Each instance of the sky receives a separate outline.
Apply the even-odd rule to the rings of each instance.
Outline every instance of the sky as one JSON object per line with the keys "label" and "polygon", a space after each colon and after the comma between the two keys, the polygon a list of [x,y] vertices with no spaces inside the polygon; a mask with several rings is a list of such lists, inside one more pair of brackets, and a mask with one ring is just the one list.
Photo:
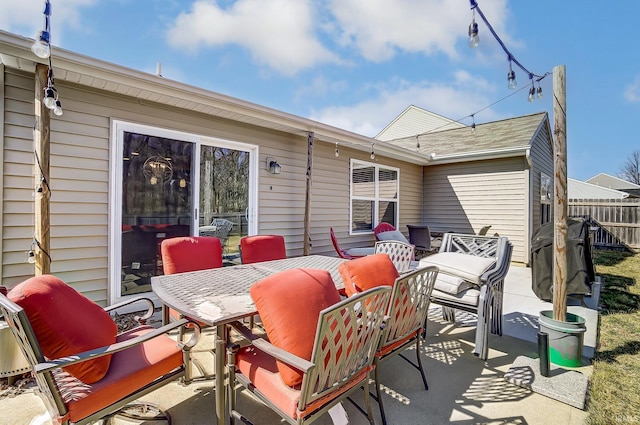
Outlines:
{"label": "sky", "polygon": [[[518,84],[515,90],[507,89],[508,56],[477,13],[480,43],[474,50],[466,45],[472,16],[469,0],[56,0],[51,0],[51,38],[54,46],[144,72],[157,73],[159,63],[164,77],[373,137],[411,104],[467,125],[476,124],[547,111],[553,131],[552,74],[554,66],[566,66],[567,139],[567,176],[584,181],[600,172],[618,176],[627,158],[640,147],[636,123],[640,109],[640,58],[636,2],[632,1],[476,0],[479,7],[509,52],[528,72],[513,64]],[[0,0],[0,29],[33,39],[44,24],[44,0]],[[528,103],[529,73],[547,77],[540,81],[544,97]]]}

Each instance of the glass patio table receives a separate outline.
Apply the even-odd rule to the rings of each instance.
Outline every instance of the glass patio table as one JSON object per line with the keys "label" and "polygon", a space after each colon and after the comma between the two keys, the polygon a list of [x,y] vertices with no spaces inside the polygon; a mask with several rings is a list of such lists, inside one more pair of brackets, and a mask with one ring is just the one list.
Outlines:
{"label": "glass patio table", "polygon": [[[215,392],[216,424],[221,425],[227,423],[225,380],[225,348],[228,323],[257,314],[257,312],[249,294],[250,287],[256,282],[272,274],[289,269],[300,268],[323,269],[329,271],[336,286],[340,290],[344,285],[337,267],[346,259],[317,255],[311,255],[271,261],[168,275],[155,276],[151,278],[152,289],[167,307],[171,307],[185,316],[196,320],[207,325],[216,327],[215,350]],[[163,320],[166,319],[166,308],[163,308]]]}

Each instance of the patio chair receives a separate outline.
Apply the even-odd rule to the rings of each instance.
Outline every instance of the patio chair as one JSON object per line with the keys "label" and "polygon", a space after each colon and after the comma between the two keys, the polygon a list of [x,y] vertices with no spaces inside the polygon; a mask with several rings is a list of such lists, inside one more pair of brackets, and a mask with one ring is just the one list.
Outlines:
{"label": "patio chair", "polygon": [[486,235],[488,231],[492,226],[490,225],[486,225],[488,226],[484,226],[479,230],[478,235]]}
{"label": "patio chair", "polygon": [[[328,271],[313,269],[292,269],[272,275],[253,285],[251,296],[263,321],[269,341],[255,336],[239,322],[233,322],[231,326],[252,343],[242,348],[238,345],[230,345],[228,359],[231,423],[241,416],[236,410],[236,383],[240,384],[291,424],[307,424],[313,422],[362,386],[366,389],[364,400],[366,413],[370,423],[374,424],[369,398],[369,376],[390,295],[390,287],[375,288],[344,300],[340,298]],[[301,304],[301,294],[305,300]]]}
{"label": "patio chair", "polygon": [[257,235],[253,236],[246,236],[240,239],[239,250],[242,264],[249,264],[259,262],[281,259],[286,258],[286,249],[284,236],[279,235]]}
{"label": "patio chair", "polygon": [[[163,271],[166,275],[223,267],[222,245],[219,239],[215,237],[207,237],[187,236],[185,237],[177,237],[163,240],[161,244],[161,252]],[[173,309],[163,305],[163,324],[184,318],[182,314]],[[179,341],[183,342],[184,336],[184,328],[179,328]],[[198,322],[199,327],[206,327],[204,323]]]}
{"label": "patio chair", "polygon": [[409,240],[410,244],[414,245],[415,251],[420,252],[421,256],[423,256],[433,251],[431,234],[429,226],[423,225],[414,225],[408,224],[407,226],[409,234]]}
{"label": "patio chair", "polygon": [[209,226],[200,227],[199,231],[199,235],[202,236],[216,237],[220,240],[223,251],[226,246],[226,242],[231,231],[234,225],[233,222],[226,219],[220,218],[214,218]]}
{"label": "patio chair", "polygon": [[412,262],[414,259],[414,248],[412,245],[397,241],[378,241],[375,245],[375,252],[376,254],[380,253],[387,254],[400,274],[410,271],[412,267]]}
{"label": "patio chair", "polygon": [[391,224],[386,222],[380,222],[379,224],[374,227],[374,234],[376,238],[376,240],[381,240],[379,239],[378,238],[378,234],[385,232],[394,231],[397,229]]}
{"label": "patio chair", "polygon": [[[38,391],[54,424],[82,425],[91,423],[114,414],[138,398],[168,383],[190,374],[186,353],[198,342],[200,334],[198,326],[184,319],[157,329],[143,324],[121,333],[108,313],[124,305],[145,301],[147,312],[139,320],[143,322],[151,316],[154,310],[152,301],[144,297],[124,302],[104,309],[53,275],[42,275],[27,280],[13,288],[6,296],[0,294],[0,308],[32,370]],[[187,344],[178,344],[166,334],[188,324],[194,325],[196,332]]]}
{"label": "patio chair", "polygon": [[365,247],[361,248],[351,248],[343,250],[340,247],[333,228],[331,226],[330,231],[330,235],[333,246],[336,252],[340,258],[349,259],[360,258],[374,253],[374,248]]}
{"label": "patio chair", "polygon": [[431,298],[433,302],[442,306],[443,318],[455,323],[455,309],[478,314],[474,354],[484,360],[488,358],[488,333],[502,336],[502,311],[504,279],[509,269],[513,247],[510,241],[505,237],[486,236],[446,233],[443,238],[442,246],[437,254],[421,259],[418,267],[435,266],[439,267],[439,274]]}
{"label": "patio chair", "polygon": [[374,362],[375,368],[376,398],[378,402],[383,423],[386,425],[386,420],[380,387],[379,370],[379,364],[385,360],[400,353],[411,346],[416,346],[417,364],[402,355],[400,356],[420,371],[425,390],[429,390],[420,355],[420,336],[426,321],[430,298],[438,272],[437,267],[427,267],[399,276],[393,264],[384,253],[343,263],[339,267],[339,271],[350,296],[372,288],[383,286],[392,286],[393,288],[389,305],[385,307],[387,319],[381,337]]}

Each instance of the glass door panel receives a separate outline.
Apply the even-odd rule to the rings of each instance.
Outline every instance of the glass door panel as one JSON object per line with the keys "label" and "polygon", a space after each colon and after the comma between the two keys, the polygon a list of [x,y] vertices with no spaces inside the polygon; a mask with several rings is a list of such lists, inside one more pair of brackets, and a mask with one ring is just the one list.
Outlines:
{"label": "glass door panel", "polygon": [[246,151],[204,144],[200,146],[199,211],[199,235],[204,236],[213,236],[218,237],[223,245],[224,265],[239,264],[239,239],[249,233],[249,226],[248,219],[250,186],[249,182],[250,168],[250,153]]}
{"label": "glass door panel", "polygon": [[162,264],[160,254],[160,244],[166,238],[191,235],[193,219],[192,194],[192,165],[194,161],[194,143],[125,131],[123,135],[122,199],[121,220],[122,227],[121,242],[121,296],[131,295],[151,290],[150,281],[151,276],[162,274]]}

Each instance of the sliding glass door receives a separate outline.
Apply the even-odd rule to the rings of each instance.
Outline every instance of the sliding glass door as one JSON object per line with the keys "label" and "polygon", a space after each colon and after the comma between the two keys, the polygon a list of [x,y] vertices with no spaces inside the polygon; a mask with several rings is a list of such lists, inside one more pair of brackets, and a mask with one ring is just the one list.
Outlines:
{"label": "sliding glass door", "polygon": [[162,241],[168,238],[192,235],[219,237],[223,245],[224,261],[227,266],[238,262],[238,239],[253,231],[255,210],[255,161],[257,147],[230,141],[199,137],[194,135],[120,122],[114,122],[114,134],[116,138],[111,186],[112,192],[112,229],[110,233],[111,255],[111,302],[115,302],[125,297],[151,291],[150,278],[163,272],[160,248]]}

